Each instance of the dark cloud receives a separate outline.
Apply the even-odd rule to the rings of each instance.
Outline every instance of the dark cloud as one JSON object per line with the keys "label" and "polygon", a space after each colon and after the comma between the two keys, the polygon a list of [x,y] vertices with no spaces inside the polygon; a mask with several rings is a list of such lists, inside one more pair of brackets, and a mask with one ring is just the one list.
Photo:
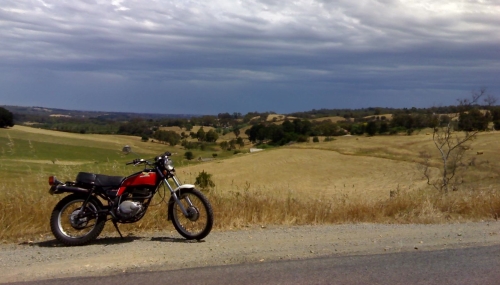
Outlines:
{"label": "dark cloud", "polygon": [[0,8],[0,104],[34,105],[97,110],[179,113],[202,113],[264,111],[290,112],[315,108],[428,106],[454,104],[456,98],[468,96],[471,90],[484,86],[493,94],[500,94],[500,50],[498,46],[500,39],[500,5],[493,1],[350,1],[279,1],[269,0],[237,1],[228,0],[208,1],[134,1],[124,0],[64,1],[6,0]]}

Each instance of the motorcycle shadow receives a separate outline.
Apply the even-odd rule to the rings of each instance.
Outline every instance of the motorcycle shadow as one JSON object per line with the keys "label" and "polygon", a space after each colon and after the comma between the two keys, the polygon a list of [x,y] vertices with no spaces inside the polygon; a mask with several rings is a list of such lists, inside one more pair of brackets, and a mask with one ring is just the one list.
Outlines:
{"label": "motorcycle shadow", "polygon": [[154,241],[166,242],[179,243],[198,243],[205,242],[205,240],[188,240],[184,238],[166,237],[153,237],[149,240]]}
{"label": "motorcycle shadow", "polygon": [[[81,246],[104,245],[112,245],[119,244],[128,243],[132,242],[136,240],[145,240],[149,239],[151,241],[167,242],[176,243],[195,243],[204,242],[204,240],[196,241],[198,240],[187,240],[183,238],[169,237],[154,237],[148,238],[139,236],[129,235],[122,238],[120,237],[105,237],[99,238],[88,244]],[[69,247],[54,239],[52,240],[48,240],[39,242],[35,242],[28,244],[32,246],[45,247]]]}
{"label": "motorcycle shadow", "polygon": [[[132,242],[136,240],[142,239],[141,237],[133,236],[127,236],[122,238],[120,237],[107,237],[99,238],[87,244],[81,246],[104,245],[109,245],[127,243]],[[32,246],[47,247],[70,247],[66,245],[65,245],[54,238],[53,240],[50,240],[38,242],[34,242],[31,244]]]}

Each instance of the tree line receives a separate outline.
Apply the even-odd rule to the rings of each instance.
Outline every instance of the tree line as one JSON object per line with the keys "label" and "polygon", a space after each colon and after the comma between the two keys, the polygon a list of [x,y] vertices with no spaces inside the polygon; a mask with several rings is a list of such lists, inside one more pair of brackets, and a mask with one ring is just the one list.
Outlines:
{"label": "tree line", "polygon": [[[485,131],[492,122],[495,129],[500,129],[500,106],[495,106],[496,101],[492,96],[488,95],[481,106],[476,100],[473,104],[465,104],[461,102],[455,106],[424,108],[388,108],[338,109],[323,109],[287,114],[283,117],[295,117],[281,122],[267,121],[268,115],[277,113],[271,111],[267,112],[250,112],[244,115],[238,112],[213,115],[182,117],[177,116],[171,117],[150,116],[145,118],[138,114],[134,118],[129,114],[99,114],[95,117],[57,117],[26,112],[22,113],[10,113],[7,109],[0,110],[0,125],[28,122],[34,127],[76,133],[119,134],[138,136],[146,141],[152,139],[173,145],[180,144],[190,146],[202,143],[215,143],[220,136],[233,131],[238,139],[241,128],[247,128],[246,134],[252,143],[267,142],[274,145],[281,145],[294,141],[301,142],[317,136],[331,137],[348,134],[357,135],[384,135],[400,133],[411,134],[416,131],[426,128],[433,128],[451,123],[454,129],[468,131]],[[184,129],[181,134],[171,131],[162,130],[162,127],[172,127],[175,126]],[[340,116],[345,120],[333,122],[325,117]],[[202,126],[195,134],[192,130],[193,126]],[[485,95],[485,90],[481,89],[479,94]],[[204,127],[210,127],[210,131],[205,131]],[[232,145],[239,145],[235,140]],[[191,142],[195,138],[197,143]]]}

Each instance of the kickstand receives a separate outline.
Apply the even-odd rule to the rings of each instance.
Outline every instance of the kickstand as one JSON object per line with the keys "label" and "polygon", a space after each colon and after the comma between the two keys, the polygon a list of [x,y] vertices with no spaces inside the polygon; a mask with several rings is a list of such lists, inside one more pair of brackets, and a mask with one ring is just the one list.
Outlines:
{"label": "kickstand", "polygon": [[121,233],[115,220],[112,221],[115,228],[119,234],[122,240],[123,238],[122,233]]}

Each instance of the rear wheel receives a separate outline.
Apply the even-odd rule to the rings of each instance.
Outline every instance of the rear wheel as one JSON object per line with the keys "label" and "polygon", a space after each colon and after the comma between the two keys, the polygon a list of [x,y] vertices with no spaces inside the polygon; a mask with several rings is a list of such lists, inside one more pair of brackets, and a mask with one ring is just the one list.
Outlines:
{"label": "rear wheel", "polygon": [[173,224],[175,228],[181,235],[187,239],[195,239],[200,240],[206,237],[211,231],[213,223],[213,210],[207,198],[199,191],[191,188],[192,189],[182,189],[176,192],[180,201],[180,202],[189,215],[184,215],[179,205],[174,201],[170,204],[169,211],[169,215],[172,219]]}
{"label": "rear wheel", "polygon": [[57,240],[68,246],[76,246],[85,244],[97,238],[97,237],[102,231],[106,221],[105,217],[101,217],[97,214],[103,207],[102,203],[97,199],[91,197],[85,208],[81,209],[86,197],[84,196],[72,194],[62,199],[55,207],[51,214],[50,224],[52,232]]}

